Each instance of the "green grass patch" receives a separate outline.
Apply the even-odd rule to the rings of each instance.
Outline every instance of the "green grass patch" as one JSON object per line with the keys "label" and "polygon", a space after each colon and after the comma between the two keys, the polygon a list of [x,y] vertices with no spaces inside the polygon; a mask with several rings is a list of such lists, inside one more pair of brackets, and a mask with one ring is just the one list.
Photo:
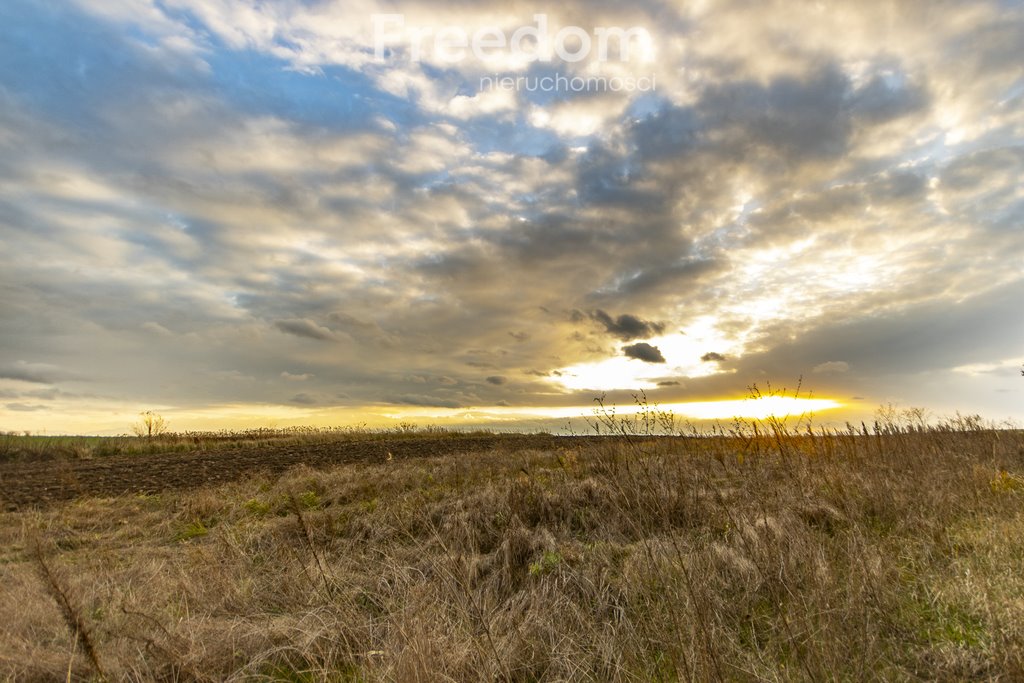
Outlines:
{"label": "green grass patch", "polygon": [[200,520],[194,520],[181,527],[174,536],[174,540],[178,542],[185,542],[208,535],[209,531],[209,527]]}

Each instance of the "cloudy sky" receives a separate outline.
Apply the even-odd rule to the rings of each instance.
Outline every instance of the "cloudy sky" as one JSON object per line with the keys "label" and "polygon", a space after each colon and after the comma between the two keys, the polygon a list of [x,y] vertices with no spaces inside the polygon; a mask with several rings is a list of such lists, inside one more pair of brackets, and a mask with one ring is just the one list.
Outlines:
{"label": "cloudy sky", "polygon": [[[1024,10],[1019,2],[717,2],[712,0],[554,3],[331,0],[3,0],[0,17],[0,429],[122,433],[140,409],[158,409],[179,429],[385,420],[510,422],[528,415],[564,416],[605,392],[620,405],[638,388],[663,405],[743,398],[751,383],[806,387],[857,415],[885,402],[1024,420],[1024,186]],[[512,36],[522,27],[540,28],[540,13],[553,37],[566,26],[561,55],[544,52],[544,38],[477,51],[461,49],[459,35]],[[596,50],[600,27],[642,28],[625,52]],[[605,88],[532,90],[543,77],[605,78]],[[522,77],[512,89],[491,86],[501,77]],[[612,77],[653,86],[611,88]]]}

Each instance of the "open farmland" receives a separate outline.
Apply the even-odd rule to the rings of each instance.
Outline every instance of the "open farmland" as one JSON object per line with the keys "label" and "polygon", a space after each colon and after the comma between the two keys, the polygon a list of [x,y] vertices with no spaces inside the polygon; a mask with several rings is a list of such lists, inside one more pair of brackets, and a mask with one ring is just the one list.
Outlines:
{"label": "open farmland", "polygon": [[[484,680],[527,681],[776,680],[1020,680],[1024,671],[1024,435],[1013,431],[892,429],[885,434],[794,434],[775,422],[753,431],[703,438],[420,437],[129,456],[0,464],[6,504],[18,509],[0,515],[3,554],[0,563],[0,672],[12,679],[383,681]],[[30,486],[45,486],[39,501],[28,500]]]}
{"label": "open farmland", "polygon": [[299,464],[321,468],[356,462],[369,463],[398,458],[418,458],[480,452],[506,447],[552,448],[558,439],[547,435],[509,436],[479,434],[453,435],[391,437],[300,440],[276,439],[238,444],[226,442],[203,443],[204,447],[163,453],[126,454],[100,457],[67,457],[74,449],[65,449],[54,454],[28,448],[0,466],[0,502],[7,510],[44,506],[53,502],[91,496],[113,496],[129,493],[149,494],[167,490],[197,488],[240,479],[254,473],[279,474]]}

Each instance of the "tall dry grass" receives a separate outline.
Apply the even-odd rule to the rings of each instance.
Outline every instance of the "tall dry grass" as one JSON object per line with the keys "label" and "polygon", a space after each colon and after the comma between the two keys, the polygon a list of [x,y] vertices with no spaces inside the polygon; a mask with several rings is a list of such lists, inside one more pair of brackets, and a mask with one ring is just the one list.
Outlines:
{"label": "tall dry grass", "polygon": [[[602,412],[595,418],[620,437],[545,452],[504,449],[467,456],[345,466],[325,472],[299,468],[276,480],[258,479],[182,494],[81,501],[49,511],[0,515],[4,551],[0,568],[0,670],[17,680],[89,679],[97,674],[68,624],[82,623],[107,677],[114,680],[466,681],[883,680],[1021,680],[1024,676],[1024,434],[983,429],[971,421],[931,427],[898,420],[837,431],[781,420],[732,424],[700,438],[648,438],[660,418],[652,412],[625,421]],[[75,613],[70,621],[33,564],[31,542],[41,538],[48,563]]]}

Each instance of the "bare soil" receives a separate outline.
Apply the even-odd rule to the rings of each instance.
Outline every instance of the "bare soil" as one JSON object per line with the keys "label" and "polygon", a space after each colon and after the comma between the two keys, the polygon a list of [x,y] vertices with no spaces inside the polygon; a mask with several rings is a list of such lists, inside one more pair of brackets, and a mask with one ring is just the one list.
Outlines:
{"label": "bare soil", "polygon": [[144,455],[121,455],[79,460],[55,460],[40,462],[16,462],[0,463],[0,509],[9,511],[46,506],[80,497],[121,495],[131,493],[156,493],[167,490],[191,489],[239,480],[256,473],[279,474],[299,464],[320,468],[355,462],[379,463],[389,458],[399,459],[443,456],[492,450],[497,448],[544,449],[566,444],[568,438],[545,435],[485,435],[454,438],[402,438],[379,440],[272,444],[250,449],[217,449]]}

